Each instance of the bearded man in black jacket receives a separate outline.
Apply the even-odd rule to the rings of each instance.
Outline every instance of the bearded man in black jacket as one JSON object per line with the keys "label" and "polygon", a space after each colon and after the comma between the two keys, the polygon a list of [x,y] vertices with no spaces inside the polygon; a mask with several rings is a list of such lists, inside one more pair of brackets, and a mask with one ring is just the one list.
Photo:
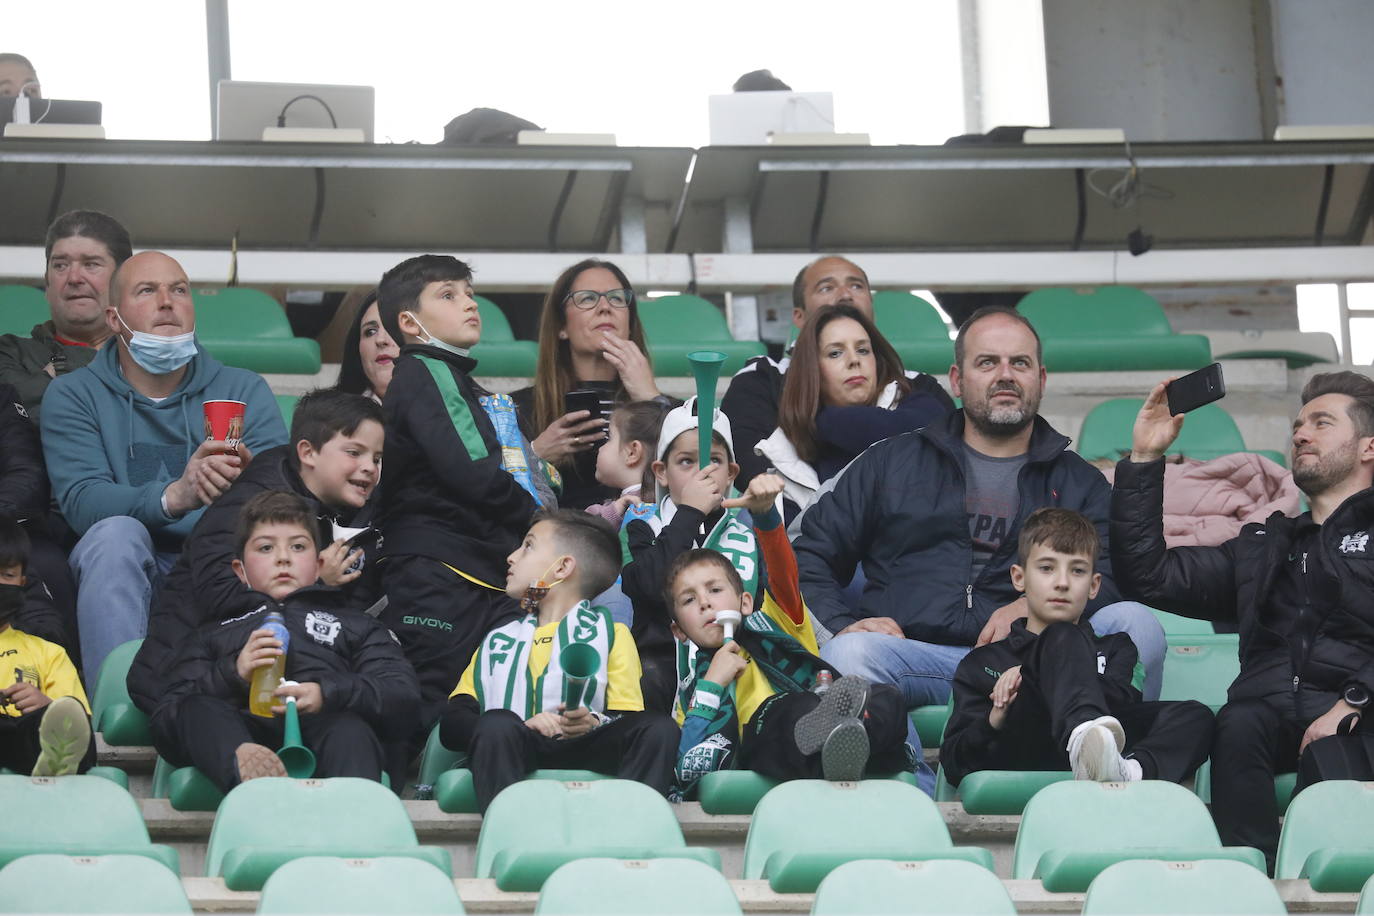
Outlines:
{"label": "bearded man in black jacket", "polygon": [[1212,806],[1223,843],[1262,848],[1273,868],[1280,826],[1273,788],[1273,774],[1293,771],[1307,746],[1357,722],[1374,690],[1374,544],[1370,544],[1374,513],[1374,379],[1349,371],[1314,375],[1302,391],[1302,406],[1293,425],[1291,462],[1294,480],[1310,501],[1311,510],[1293,519],[1276,512],[1264,522],[1246,525],[1237,537],[1217,547],[1166,548],[1162,530],[1163,454],[1177,437],[1185,418],[1169,414],[1165,382],[1155,387],[1137,415],[1131,455],[1118,465],[1111,507],[1111,558],[1121,593],[1183,616],[1236,623],[1240,636],[1240,671],[1217,718],[1213,751]]}

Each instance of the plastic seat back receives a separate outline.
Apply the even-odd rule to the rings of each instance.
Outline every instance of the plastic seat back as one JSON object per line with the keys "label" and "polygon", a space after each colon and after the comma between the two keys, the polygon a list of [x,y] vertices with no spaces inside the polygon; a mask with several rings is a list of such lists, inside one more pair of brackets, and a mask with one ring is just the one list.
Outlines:
{"label": "plastic seat back", "polygon": [[584,858],[560,866],[544,883],[535,912],[541,916],[702,916],[738,916],[742,910],[729,883],[720,872],[699,861],[669,858],[635,860]]}
{"label": "plastic seat back", "polygon": [[1217,710],[1226,703],[1228,688],[1240,673],[1237,634],[1199,634],[1169,636],[1164,662],[1160,700],[1196,700]]}
{"label": "plastic seat back", "polygon": [[283,916],[290,914],[388,915],[436,916],[465,913],[452,878],[434,865],[416,859],[387,857],[364,859],[306,856],[280,866],[264,884],[257,914]]}
{"label": "plastic seat back", "polygon": [[320,370],[321,363],[319,345],[315,340],[295,337],[283,308],[274,298],[259,290],[243,287],[197,289],[193,291],[196,314],[196,334],[199,341],[214,357],[229,365],[264,373],[286,373],[313,374]]}
{"label": "plastic seat back", "polygon": [[1159,302],[1143,290],[1127,286],[1104,286],[1084,289],[1058,287],[1044,288],[1030,292],[1019,301],[1016,309],[1029,320],[1042,337],[1072,337],[1105,338],[1136,336],[1171,336],[1174,332]]}
{"label": "plastic seat back", "polygon": [[480,342],[472,348],[472,357],[478,361],[477,374],[482,376],[521,377],[533,375],[538,357],[538,344],[532,341],[516,340],[508,320],[499,306],[482,296],[476,296],[482,324]]}
{"label": "plastic seat back", "polygon": [[885,916],[897,913],[926,913],[953,916],[1012,916],[1017,911],[1002,882],[990,870],[968,862],[949,860],[914,862],[875,860],[858,860],[840,866],[829,873],[817,888],[811,916]]}
{"label": "plastic seat back", "polygon": [[736,341],[732,336],[723,312],[708,300],[695,295],[684,294],[639,301],[637,308],[657,376],[689,376],[693,373],[686,355],[695,350],[715,350],[726,354],[726,359],[721,368],[721,378],[727,378],[741,367],[750,358],[767,353],[766,348],[760,341]]}
{"label": "plastic seat back", "polygon": [[[1103,402],[1092,408],[1084,419],[1075,447],[1079,455],[1088,460],[1118,460],[1130,452],[1134,421],[1144,399],[1134,398],[1115,398]],[[1225,409],[1214,403],[1206,405],[1188,414],[1179,436],[1166,452],[1205,460],[1227,454],[1248,451],[1237,424]]]}
{"label": "plastic seat back", "polygon": [[128,855],[78,856],[39,854],[25,856],[0,869],[0,913],[59,914],[192,914],[192,909],[179,877],[164,865],[152,859]]}
{"label": "plastic seat back", "polygon": [[100,668],[91,702],[93,729],[103,734],[106,743],[114,746],[147,745],[152,743],[146,716],[134,706],[129,694],[126,681],[132,662],[142,643],[140,639],[126,642],[118,646],[107,655]]}
{"label": "plastic seat back", "polygon": [[30,337],[33,326],[47,321],[51,316],[50,309],[43,292],[35,287],[19,285],[0,285],[0,334],[12,334],[22,337]]}
{"label": "plastic seat back", "polygon": [[1248,865],[1236,861],[1210,860],[1184,862],[1137,860],[1117,863],[1103,870],[1089,885],[1082,912],[1084,916],[1185,916],[1285,916],[1287,909],[1271,881],[1263,873]]}
{"label": "plastic seat back", "polygon": [[13,828],[0,839],[0,866],[28,854],[51,853],[73,856],[99,856],[119,853],[153,858],[175,870],[179,870],[179,858],[172,848],[151,844],[141,811],[129,792],[111,780],[91,775],[44,778],[10,775],[0,777],[0,810]]}
{"label": "plastic seat back", "polygon": [[485,343],[490,342],[503,342],[516,340],[508,320],[500,307],[489,299],[480,295],[473,297],[477,303],[482,326],[481,331],[481,341]]}
{"label": "plastic seat back", "polygon": [[1374,783],[1363,783],[1350,780],[1331,780],[1312,784],[1294,796],[1285,814],[1278,850],[1275,878],[1308,878],[1314,890],[1324,892],[1354,892],[1360,890],[1374,873]]}
{"label": "plastic seat back", "polygon": [[953,360],[953,344],[943,318],[929,302],[906,291],[884,291],[875,293],[873,297],[874,319],[879,329],[897,351],[905,368],[936,374],[947,372]]}

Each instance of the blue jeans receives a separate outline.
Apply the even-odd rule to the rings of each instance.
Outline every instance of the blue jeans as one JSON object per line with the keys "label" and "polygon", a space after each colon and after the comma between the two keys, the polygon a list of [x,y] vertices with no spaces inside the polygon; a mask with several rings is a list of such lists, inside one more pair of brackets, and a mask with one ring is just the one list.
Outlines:
{"label": "blue jeans", "polygon": [[156,551],[148,531],[142,523],[127,515],[105,518],[91,527],[72,550],[70,564],[77,587],[77,612],[85,679],[89,691],[94,689],[100,667],[107,655],[120,644],[146,636],[149,605],[155,584],[170,570],[179,554]]}

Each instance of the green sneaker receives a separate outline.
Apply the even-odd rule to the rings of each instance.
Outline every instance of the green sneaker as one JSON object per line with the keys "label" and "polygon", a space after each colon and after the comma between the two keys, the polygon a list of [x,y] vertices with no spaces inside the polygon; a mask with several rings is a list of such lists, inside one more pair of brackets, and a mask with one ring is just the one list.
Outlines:
{"label": "green sneaker", "polygon": [[82,704],[73,697],[67,696],[54,701],[45,709],[39,729],[40,754],[30,775],[37,777],[49,777],[75,775],[91,741],[90,721]]}

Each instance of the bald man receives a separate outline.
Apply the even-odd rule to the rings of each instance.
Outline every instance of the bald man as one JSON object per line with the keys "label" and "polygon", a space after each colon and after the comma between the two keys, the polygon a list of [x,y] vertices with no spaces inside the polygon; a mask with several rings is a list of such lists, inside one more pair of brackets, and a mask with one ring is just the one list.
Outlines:
{"label": "bald man", "polygon": [[[86,681],[91,684],[107,654],[120,643],[145,636],[148,607],[156,583],[170,568],[202,510],[227,489],[255,453],[286,442],[287,434],[274,397],[262,378],[250,371],[225,367],[202,349],[194,337],[195,313],[189,278],[176,260],[160,252],[142,252],[121,265],[110,282],[105,318],[111,336],[87,367],[54,379],[45,394],[41,425],[44,454],[53,489],[63,515],[81,537],[70,558],[78,589],[77,611]],[[222,399],[246,402],[245,430],[236,455],[221,442],[204,442],[203,402]]]}

